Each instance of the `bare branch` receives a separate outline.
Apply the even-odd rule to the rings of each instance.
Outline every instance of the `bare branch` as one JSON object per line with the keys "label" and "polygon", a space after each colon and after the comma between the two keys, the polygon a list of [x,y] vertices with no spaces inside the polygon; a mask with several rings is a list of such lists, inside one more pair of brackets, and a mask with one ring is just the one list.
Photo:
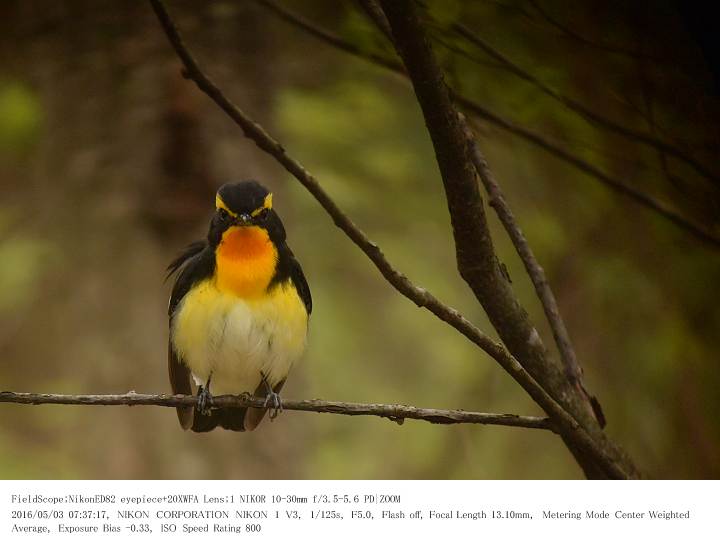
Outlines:
{"label": "bare branch", "polygon": [[499,185],[472,134],[468,134],[468,138],[472,153],[472,160],[481,181],[486,189],[489,199],[489,204],[496,212],[518,253],[535,288],[553,332],[559,350],[568,375],[572,380],[580,382],[582,375],[582,371],[579,365],[553,293],[545,276],[544,271],[537,260],[511,210]]}
{"label": "bare branch", "polygon": [[[631,199],[642,206],[659,214],[674,224],[702,241],[720,249],[720,236],[712,232],[707,228],[684,216],[656,198],[646,194],[623,181],[604,172],[579,156],[542,135],[514,121],[493,112],[467,97],[451,91],[453,98],[467,113],[472,114],[537,146],[583,173],[606,185],[612,190]],[[287,22],[309,33],[320,40],[356,57],[366,60],[402,76],[406,76],[404,69],[399,63],[365,51],[335,35],[317,27],[305,19],[270,0],[255,0]]]}
{"label": "bare branch", "polygon": [[498,70],[511,71],[506,65],[499,63],[494,63],[488,60],[483,60],[467,51],[461,47],[450,42],[439,36],[434,36],[434,40],[439,44],[443,46],[444,48],[465,58],[477,65]]}
{"label": "bare branch", "polygon": [[392,43],[392,32],[388,21],[379,5],[373,0],[357,0],[357,2],[369,18],[388,40]]}
{"label": "bare branch", "polygon": [[658,151],[683,162],[690,166],[703,176],[714,181],[718,181],[719,177],[697,160],[675,146],[650,134],[627,127],[613,121],[591,110],[576,100],[554,90],[539,79],[512,61],[462,24],[455,23],[452,27],[458,34],[475,45],[483,51],[491,58],[506,66],[513,74],[533,85],[543,93],[590,122],[630,140],[636,141],[651,147]]}
{"label": "bare branch", "polygon": [[504,194],[488,165],[473,135],[468,134],[472,155],[472,161],[489,196],[489,204],[496,212],[518,253],[532,282],[552,331],[555,342],[568,377],[588,400],[601,426],[606,424],[598,401],[586,391],[583,381],[583,371],[579,363],[563,319],[561,315],[553,292],[543,270],[533,252],[505,198]]}
{"label": "bare branch", "polygon": [[634,51],[609,44],[597,43],[590,40],[563,25],[549,15],[546,10],[541,7],[540,3],[535,0],[529,0],[529,2],[547,23],[561,32],[562,35],[577,41],[589,47],[605,51],[609,53],[626,56],[633,59],[637,59],[662,64],[667,64],[667,59],[649,56],[639,51]]}
{"label": "bare branch", "polygon": [[351,43],[346,41],[339,37],[318,27],[297,14],[293,13],[277,3],[270,0],[255,0],[256,3],[264,7],[279,18],[311,35],[316,38],[329,44],[336,48],[361,58],[366,59],[378,65],[400,74],[404,75],[404,69],[402,65],[396,61],[388,59],[382,56],[363,50]]}
{"label": "bare branch", "polygon": [[[418,420],[438,424],[479,424],[538,429],[555,430],[550,420],[546,418],[508,414],[486,413],[457,410],[422,408],[399,404],[373,404],[330,401],[316,399],[304,400],[294,400],[282,399],[283,410],[339,414],[353,416],[362,415],[384,417],[401,424],[404,419]],[[0,392],[0,403],[73,405],[114,406],[132,406],[193,407],[197,405],[198,397],[186,395],[142,394],[131,392],[124,394],[90,394],[78,395],[5,392]],[[238,395],[219,395],[212,398],[211,408],[215,409],[220,408],[265,407],[266,400],[245,394]]]}
{"label": "bare branch", "polygon": [[602,171],[586,160],[539,134],[507,118],[502,117],[481,106],[475,102],[463,96],[452,94],[456,101],[468,111],[489,122],[534,144],[574,167],[583,173],[596,179],[615,191],[630,198],[637,203],[657,213],[702,241],[720,249],[720,235],[715,234],[693,220],[685,217],[656,198],[646,194],[622,181]]}
{"label": "bare branch", "polygon": [[391,26],[394,44],[405,65],[432,141],[446,196],[455,242],[458,270],[483,307],[496,330],[511,352],[554,399],[559,401],[592,437],[593,445],[591,451],[579,446],[570,431],[558,421],[559,428],[564,440],[589,477],[611,476],[605,467],[608,460],[613,460],[613,473],[619,469],[624,477],[628,477],[636,473],[633,463],[603,434],[586,399],[576,392],[559,366],[549,358],[542,341],[526,312],[514,294],[495,254],[476,178],[477,174],[470,156],[464,121],[453,105],[450,94],[412,0],[379,0]]}
{"label": "bare branch", "polygon": [[393,268],[377,245],[368,239],[364,233],[344,214],[322,188],[317,180],[301,165],[289,156],[283,147],[262,128],[232,103],[198,66],[194,58],[186,48],[175,26],[160,0],[149,0],[172,46],[184,64],[186,75],[240,126],[246,136],[260,148],[270,154],[310,192],[333,219],[337,226],[367,255],[390,284],[418,306],[426,308],[441,320],[452,326],[497,361],[549,415],[563,432],[573,438],[580,448],[595,454],[598,463],[609,476],[616,478],[636,477],[638,473],[634,471],[629,474],[617,461],[606,445],[597,444],[587,431],[555,400],[538,383],[502,345],[494,341],[455,310],[445,305],[427,291],[414,285],[402,274]]}
{"label": "bare branch", "polygon": [[[556,300],[542,268],[537,260],[512,212],[498,183],[488,165],[473,134],[466,125],[468,141],[472,152],[471,157],[476,170],[489,196],[489,203],[494,209],[515,247],[536,290],[551,329],[568,377],[571,381],[589,401],[601,426],[605,426],[605,419],[598,401],[587,392],[583,382],[583,370],[579,364],[568,332],[559,310]],[[384,13],[374,0],[358,0],[358,2],[371,19],[391,43],[393,43],[392,33]],[[516,68],[498,54],[499,60],[512,69]]]}

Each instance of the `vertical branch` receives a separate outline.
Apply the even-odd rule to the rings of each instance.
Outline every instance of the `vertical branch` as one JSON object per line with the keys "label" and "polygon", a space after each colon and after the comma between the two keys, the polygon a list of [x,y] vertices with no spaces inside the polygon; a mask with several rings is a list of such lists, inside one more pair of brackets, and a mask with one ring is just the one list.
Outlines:
{"label": "vertical branch", "polygon": [[[568,378],[582,393],[588,399],[601,426],[605,425],[604,416],[597,400],[588,394],[583,383],[583,371],[578,361],[566,327],[559,310],[556,300],[542,268],[533,253],[508,204],[502,191],[479,148],[471,131],[466,125],[468,142],[471,150],[471,158],[477,172],[489,196],[489,204],[493,207],[512,241],[534,286],[550,326]],[[379,5],[373,0],[356,0],[359,5],[389,41],[393,42],[392,32],[388,21]]]}
{"label": "vertical branch", "polygon": [[[458,270],[486,311],[490,320],[509,350],[554,399],[560,402],[596,440],[612,450],[620,463],[630,475],[637,475],[633,465],[603,434],[586,399],[573,387],[560,366],[549,358],[541,338],[529,318],[527,313],[515,296],[495,254],[466,137],[464,124],[453,104],[442,74],[421,24],[413,0],[381,0],[381,4],[391,26],[394,44],[405,65],[423,114],[433,144],[445,191],[455,241]],[[589,477],[607,477],[592,456],[577,447],[570,438],[563,436],[566,443]]]}

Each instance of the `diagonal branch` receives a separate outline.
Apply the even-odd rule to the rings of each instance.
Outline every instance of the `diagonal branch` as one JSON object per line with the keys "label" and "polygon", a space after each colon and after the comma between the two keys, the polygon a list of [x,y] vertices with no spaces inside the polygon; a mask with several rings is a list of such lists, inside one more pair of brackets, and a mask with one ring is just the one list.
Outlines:
{"label": "diagonal branch", "polygon": [[456,101],[468,111],[485,120],[541,148],[585,174],[601,182],[614,191],[630,198],[637,203],[655,212],[700,240],[716,248],[720,248],[720,236],[714,233],[704,226],[674,210],[658,199],[646,194],[623,181],[604,172],[588,161],[573,153],[567,149],[524,126],[507,118],[502,117],[463,96],[452,94]]}
{"label": "diagonal branch", "polygon": [[578,363],[563,320],[561,316],[553,293],[545,276],[544,271],[538,262],[511,210],[499,185],[488,165],[479,147],[470,134],[469,143],[472,154],[472,161],[483,184],[488,194],[490,206],[494,209],[515,247],[535,288],[537,294],[542,304],[568,375],[573,380],[579,382],[582,376],[582,372]]}
{"label": "diagonal branch", "polygon": [[[551,288],[540,265],[530,247],[512,212],[498,183],[490,169],[471,131],[466,126],[469,145],[471,147],[473,164],[489,196],[489,203],[495,210],[523,262],[540,300],[552,332],[568,377],[582,390],[583,394],[589,398],[601,426],[606,424],[598,401],[585,390],[582,377],[584,373],[578,362],[574,349]],[[390,42],[393,43],[392,31],[383,11],[374,0],[357,0],[360,6]]]}
{"label": "diagonal branch", "polygon": [[609,44],[594,42],[574,31],[569,27],[564,26],[555,19],[549,15],[547,11],[543,8],[537,0],[529,0],[530,5],[537,11],[544,20],[566,37],[573,39],[589,47],[610,53],[625,56],[634,59],[649,61],[663,65],[668,63],[667,58],[653,57],[649,56],[639,51],[634,51],[613,45]]}
{"label": "diagonal branch", "polygon": [[[401,424],[404,419],[418,420],[438,424],[478,424],[549,430],[554,432],[554,427],[550,419],[540,417],[441,409],[421,408],[400,404],[375,404],[329,401],[316,399],[306,400],[292,400],[282,399],[283,410],[339,414],[353,416],[367,415],[387,418]],[[4,391],[0,393],[0,403],[9,403],[39,405],[44,404],[67,405],[128,406],[195,407],[198,402],[198,396],[157,394],[142,394],[131,392],[124,394],[86,394],[80,395],[21,393]],[[211,408],[266,407],[266,400],[245,394],[213,396]]]}
{"label": "diagonal branch", "polygon": [[532,282],[549,324],[567,375],[576,386],[590,402],[602,428],[605,424],[605,419],[597,399],[588,393],[583,382],[583,371],[578,362],[576,354],[553,292],[543,270],[530,246],[505,198],[504,194],[488,165],[473,135],[468,131],[468,137],[472,161],[481,180],[488,194],[489,204],[495,211],[518,253]]}
{"label": "diagonal branch", "polygon": [[521,304],[514,294],[494,250],[476,177],[477,173],[470,156],[464,120],[454,107],[450,94],[415,7],[414,0],[381,0],[382,8],[391,26],[394,44],[405,65],[432,141],[446,196],[455,242],[458,270],[485,310],[491,322],[510,351],[553,398],[559,401],[592,437],[594,447],[590,452],[577,444],[572,434],[559,423],[563,439],[589,477],[609,477],[607,470],[601,467],[598,455],[611,458],[627,478],[636,473],[633,463],[606,437],[598,426],[588,401],[574,389],[560,367],[548,357],[544,344]]}
{"label": "diagonal branch", "polygon": [[271,155],[309,191],[332,218],[335,223],[370,259],[390,284],[418,306],[426,308],[441,320],[450,325],[496,360],[556,423],[559,429],[572,438],[582,448],[595,455],[598,464],[607,475],[616,478],[624,478],[638,476],[637,470],[629,472],[618,463],[614,454],[610,452],[607,445],[598,444],[564,407],[558,404],[501,344],[494,341],[455,310],[442,303],[425,289],[415,286],[389,263],[378,246],[367,238],[348,216],[343,213],[312,175],[300,164],[288,155],[282,145],[277,142],[259,125],[233,104],[199,67],[194,58],[187,49],[161,0],[149,0],[172,46],[183,63],[185,74],[227,114],[259,148]]}
{"label": "diagonal branch", "polygon": [[393,40],[391,27],[381,7],[373,0],[356,0],[368,17],[388,40],[391,44]]}
{"label": "diagonal branch", "polygon": [[615,133],[627,139],[635,141],[651,147],[658,151],[683,162],[693,168],[696,172],[712,181],[719,181],[718,176],[710,171],[707,167],[691,156],[675,146],[650,134],[627,127],[607,118],[588,108],[578,101],[555,90],[511,60],[481,38],[477,36],[467,27],[459,23],[455,23],[452,27],[454,31],[486,53],[489,57],[499,62],[519,78],[531,84],[545,94],[588,121],[611,132]]}
{"label": "diagonal branch", "polygon": [[365,51],[351,43],[314,25],[305,19],[293,13],[284,7],[271,0],[255,0],[256,3],[262,6],[281,19],[316,38],[357,57],[363,58],[387,69],[404,75],[404,69],[401,63],[371,52]]}
{"label": "diagonal branch", "polygon": [[[468,112],[537,146],[583,173],[607,186],[612,190],[631,199],[642,206],[655,212],[700,240],[720,249],[720,236],[712,232],[702,225],[684,216],[661,201],[629,185],[624,181],[604,172],[586,160],[542,135],[512,120],[494,113],[471,99],[453,92],[453,99]],[[255,0],[285,21],[308,33],[318,39],[342,51],[375,64],[402,76],[407,76],[404,68],[398,63],[375,54],[368,53],[351,43],[329,32],[314,25],[302,17],[271,0]]]}

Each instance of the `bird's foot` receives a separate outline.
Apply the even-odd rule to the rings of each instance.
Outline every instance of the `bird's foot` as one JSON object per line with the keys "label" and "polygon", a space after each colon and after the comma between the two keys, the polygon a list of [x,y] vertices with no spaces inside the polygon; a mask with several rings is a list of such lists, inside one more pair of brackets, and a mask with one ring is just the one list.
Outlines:
{"label": "bird's foot", "polygon": [[211,409],[213,402],[213,398],[210,392],[209,388],[202,386],[199,389],[198,394],[197,411],[201,414],[207,416],[211,415]]}
{"label": "bird's foot", "polygon": [[283,409],[282,400],[279,394],[273,391],[272,391],[266,395],[264,407],[270,408],[269,415],[270,419],[273,420],[276,418]]}
{"label": "bird's foot", "polygon": [[265,400],[264,407],[270,408],[269,415],[271,421],[275,419],[283,409],[282,400],[278,393],[275,392],[263,374],[262,379],[263,384],[267,393]]}

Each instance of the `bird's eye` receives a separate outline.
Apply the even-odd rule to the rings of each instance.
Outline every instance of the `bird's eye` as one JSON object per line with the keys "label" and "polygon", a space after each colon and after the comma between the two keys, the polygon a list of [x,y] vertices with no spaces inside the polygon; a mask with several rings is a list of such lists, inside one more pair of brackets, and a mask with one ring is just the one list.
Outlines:
{"label": "bird's eye", "polygon": [[218,214],[221,220],[225,221],[229,219],[230,215],[229,215],[228,211],[223,208],[219,208],[218,210]]}
{"label": "bird's eye", "polygon": [[258,212],[257,217],[258,220],[263,221],[267,219],[269,212],[268,208],[263,208]]}

